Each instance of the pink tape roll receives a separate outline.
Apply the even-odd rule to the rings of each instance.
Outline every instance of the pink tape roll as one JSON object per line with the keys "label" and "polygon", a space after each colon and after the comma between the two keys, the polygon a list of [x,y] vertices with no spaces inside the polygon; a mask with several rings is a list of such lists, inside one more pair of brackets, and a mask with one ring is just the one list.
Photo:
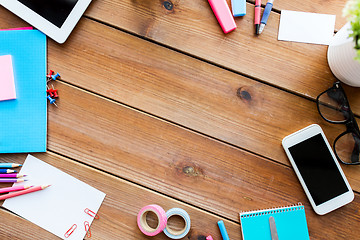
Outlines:
{"label": "pink tape roll", "polygon": [[[164,230],[166,226],[167,222],[166,211],[165,213],[164,209],[157,205],[154,204],[143,207],[139,212],[137,218],[137,223],[139,228],[145,235],[150,236],[154,236],[158,234]],[[155,229],[149,226],[146,220],[146,217],[149,212],[153,212],[157,217],[158,221],[158,225]]]}

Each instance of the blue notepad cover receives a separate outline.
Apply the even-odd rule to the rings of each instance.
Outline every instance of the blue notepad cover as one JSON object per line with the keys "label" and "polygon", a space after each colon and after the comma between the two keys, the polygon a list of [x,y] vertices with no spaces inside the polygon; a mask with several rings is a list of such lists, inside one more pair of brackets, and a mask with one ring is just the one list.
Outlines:
{"label": "blue notepad cover", "polygon": [[10,31],[0,31],[0,55],[12,55],[14,78],[17,99],[12,100],[0,101],[0,153],[35,152],[46,152],[47,118],[46,81],[46,36],[38,30],[12,30]]}
{"label": "blue notepad cover", "polygon": [[298,206],[293,206],[256,211],[246,212],[240,213],[240,220],[243,237],[243,240],[271,240],[271,234],[270,230],[269,217],[273,216],[275,220],[275,223],[279,239],[304,240],[308,240],[309,236],[305,212],[304,206],[300,205],[296,205]]}

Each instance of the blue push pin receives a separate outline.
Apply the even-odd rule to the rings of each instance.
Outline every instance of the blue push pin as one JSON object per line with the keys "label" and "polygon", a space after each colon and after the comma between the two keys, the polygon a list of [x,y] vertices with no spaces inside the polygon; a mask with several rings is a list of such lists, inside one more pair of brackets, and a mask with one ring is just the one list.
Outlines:
{"label": "blue push pin", "polygon": [[50,95],[48,95],[47,98],[49,100],[50,104],[54,104],[57,108],[58,107],[55,102],[56,100],[50,97]]}
{"label": "blue push pin", "polygon": [[51,77],[54,81],[55,80],[59,77],[60,77],[60,74],[58,73],[55,75],[51,75]]}

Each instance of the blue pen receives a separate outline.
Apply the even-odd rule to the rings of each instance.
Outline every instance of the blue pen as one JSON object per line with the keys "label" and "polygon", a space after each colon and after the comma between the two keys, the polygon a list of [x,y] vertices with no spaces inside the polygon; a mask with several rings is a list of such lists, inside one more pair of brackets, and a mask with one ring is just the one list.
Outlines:
{"label": "blue pen", "polygon": [[21,166],[21,164],[9,163],[0,163],[0,168],[12,168]]}
{"label": "blue pen", "polygon": [[228,235],[223,221],[221,220],[222,221],[218,221],[218,225],[222,236],[223,240],[230,240]]}
{"label": "blue pen", "polygon": [[259,34],[263,31],[268,19],[272,9],[274,0],[268,0],[263,13],[259,30]]}
{"label": "blue pen", "polygon": [[17,171],[9,169],[0,169],[0,173],[16,173]]}

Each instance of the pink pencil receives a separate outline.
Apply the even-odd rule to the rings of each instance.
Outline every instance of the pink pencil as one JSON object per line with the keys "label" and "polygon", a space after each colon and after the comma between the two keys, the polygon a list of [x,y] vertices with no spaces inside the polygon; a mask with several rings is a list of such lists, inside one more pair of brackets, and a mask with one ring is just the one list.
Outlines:
{"label": "pink pencil", "polygon": [[28,185],[24,185],[22,186],[18,186],[12,187],[2,188],[0,189],[0,193],[3,193],[17,191],[24,190],[29,188],[33,186]]}
{"label": "pink pencil", "polygon": [[25,194],[37,191],[42,190],[50,186],[51,185],[41,185],[43,186],[38,186],[29,188],[25,190],[14,192],[6,194],[0,196],[0,200],[3,200]]}
{"label": "pink pencil", "polygon": [[26,176],[27,175],[17,174],[13,174],[9,173],[11,174],[0,174],[0,178],[18,178]]}

